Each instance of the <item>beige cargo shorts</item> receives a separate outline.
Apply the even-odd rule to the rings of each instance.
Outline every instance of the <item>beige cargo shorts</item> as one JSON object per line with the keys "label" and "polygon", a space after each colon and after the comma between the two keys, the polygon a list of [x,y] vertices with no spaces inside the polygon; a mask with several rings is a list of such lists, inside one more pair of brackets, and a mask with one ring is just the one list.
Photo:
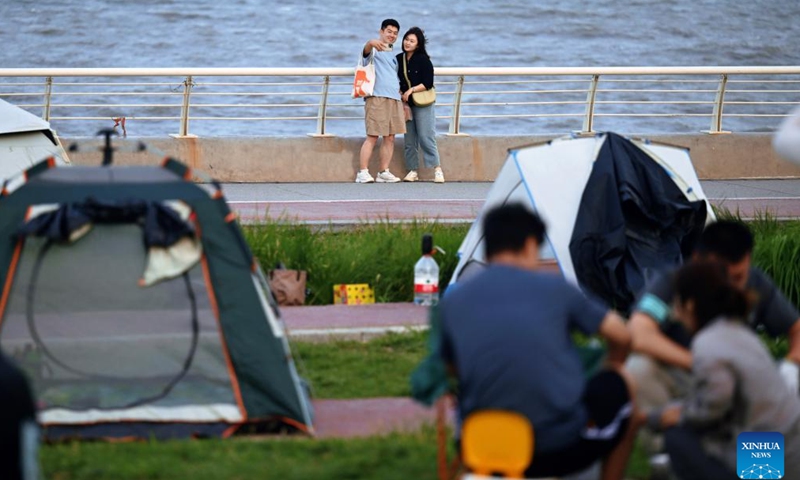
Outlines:
{"label": "beige cargo shorts", "polygon": [[370,136],[383,136],[401,134],[406,134],[406,124],[401,101],[383,97],[367,97],[365,103],[365,120],[366,134]]}

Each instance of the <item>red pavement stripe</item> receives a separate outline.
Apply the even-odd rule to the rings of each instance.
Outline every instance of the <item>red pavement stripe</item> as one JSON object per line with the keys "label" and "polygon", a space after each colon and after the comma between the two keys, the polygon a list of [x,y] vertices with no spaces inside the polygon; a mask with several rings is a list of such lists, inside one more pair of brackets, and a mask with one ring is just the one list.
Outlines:
{"label": "red pavement stripe", "polygon": [[796,197],[754,197],[746,198],[711,199],[712,204],[718,208],[722,208],[734,213],[738,211],[741,217],[746,218],[753,218],[758,214],[763,215],[767,213],[774,217],[785,219],[800,218],[800,198]]}
{"label": "red pavement stripe", "polygon": [[255,221],[267,219],[278,220],[282,219],[309,222],[337,222],[401,220],[417,218],[424,218],[446,220],[471,220],[475,218],[484,202],[483,200],[443,200],[377,200],[355,201],[289,201],[267,202],[229,202],[230,207],[243,221]]}
{"label": "red pavement stripe", "polygon": [[[395,431],[416,432],[425,424],[433,425],[435,421],[435,410],[427,408],[411,399],[401,398],[379,398],[340,400],[314,400],[313,404],[315,412],[315,430],[319,438],[346,438],[382,435]],[[453,410],[449,407],[446,417],[452,425]]]}
{"label": "red pavement stripe", "polygon": [[[277,220],[291,220],[305,222],[326,222],[339,223],[343,222],[398,221],[424,218],[448,221],[471,221],[475,219],[484,203],[484,199],[414,199],[416,200],[398,199],[394,200],[323,200],[301,201],[245,201],[229,202],[230,207],[242,221],[249,222],[262,221],[266,219]],[[758,213],[762,214],[767,213],[780,219],[791,218],[800,218],[800,197],[745,198],[709,199],[714,206],[725,208],[734,213],[738,211],[743,218],[752,218]]]}
{"label": "red pavement stripe", "polygon": [[409,303],[382,303],[363,305],[333,305],[280,307],[281,316],[286,326],[290,331],[295,330],[328,329],[339,328],[364,328],[402,326],[419,326],[428,324],[428,308]]}

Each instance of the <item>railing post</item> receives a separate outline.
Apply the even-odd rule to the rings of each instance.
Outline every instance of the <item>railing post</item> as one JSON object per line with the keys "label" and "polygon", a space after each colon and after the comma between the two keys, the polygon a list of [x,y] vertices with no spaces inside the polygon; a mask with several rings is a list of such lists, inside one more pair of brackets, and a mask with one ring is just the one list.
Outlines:
{"label": "railing post", "polygon": [[331,137],[335,135],[326,133],[326,126],[327,104],[330,80],[330,76],[326,75],[323,82],[322,94],[319,107],[316,133],[310,134],[308,136],[317,137]]}
{"label": "railing post", "polygon": [[50,122],[51,112],[51,104],[53,77],[47,77],[45,83],[44,106],[42,118],[46,121]]}
{"label": "railing post", "polygon": [[727,74],[721,74],[715,100],[710,129],[704,133],[713,134],[721,134],[730,133],[730,131],[722,131],[722,118],[727,79],[728,78]]}
{"label": "railing post", "polygon": [[196,136],[188,133],[189,116],[190,106],[190,97],[191,91],[194,85],[192,76],[187,76],[184,81],[183,98],[180,122],[180,129],[179,134],[175,137],[180,138],[196,138]]}
{"label": "railing post", "polygon": [[586,110],[584,118],[582,130],[579,134],[594,134],[593,127],[594,113],[597,90],[600,76],[596,74],[592,76],[591,82],[586,102]]}
{"label": "railing post", "polygon": [[469,135],[460,132],[460,122],[461,114],[460,116],[461,103],[464,81],[464,75],[458,77],[456,88],[454,94],[453,104],[451,117],[448,136],[465,136]]}

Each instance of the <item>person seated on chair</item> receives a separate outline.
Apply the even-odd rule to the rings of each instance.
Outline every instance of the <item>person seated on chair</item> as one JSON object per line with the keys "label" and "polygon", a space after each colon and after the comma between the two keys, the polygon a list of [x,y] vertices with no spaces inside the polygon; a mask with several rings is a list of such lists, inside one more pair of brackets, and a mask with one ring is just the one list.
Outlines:
{"label": "person seated on chair", "polygon": [[[526,472],[528,477],[557,476],[580,471],[603,459],[603,480],[622,479],[639,422],[634,410],[632,385],[621,369],[630,348],[631,336],[622,318],[598,301],[587,296],[559,275],[538,271],[539,250],[546,228],[538,216],[519,203],[497,207],[486,214],[484,225],[487,267],[444,298],[438,306],[442,328],[438,352],[457,381],[459,425],[473,412],[486,409],[498,409],[518,412],[526,416],[534,429],[533,459]],[[599,333],[609,344],[605,367],[587,381],[572,333],[577,330],[587,334]]]}

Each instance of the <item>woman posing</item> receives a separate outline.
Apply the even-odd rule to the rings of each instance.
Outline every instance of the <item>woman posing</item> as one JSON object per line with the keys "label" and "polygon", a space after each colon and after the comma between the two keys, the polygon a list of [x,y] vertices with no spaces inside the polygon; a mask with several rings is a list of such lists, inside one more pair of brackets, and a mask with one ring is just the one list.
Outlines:
{"label": "woman posing", "polygon": [[434,103],[424,106],[417,104],[411,94],[417,92],[431,91],[434,87],[434,69],[426,50],[426,39],[423,31],[418,27],[412,27],[404,35],[402,45],[403,52],[397,55],[399,80],[402,97],[406,111],[406,133],[404,139],[404,153],[405,163],[408,173],[403,180],[409,182],[418,181],[419,153],[421,149],[424,159],[424,163],[427,168],[435,168],[434,183],[444,183],[444,176],[441,167],[435,135],[435,112]]}

